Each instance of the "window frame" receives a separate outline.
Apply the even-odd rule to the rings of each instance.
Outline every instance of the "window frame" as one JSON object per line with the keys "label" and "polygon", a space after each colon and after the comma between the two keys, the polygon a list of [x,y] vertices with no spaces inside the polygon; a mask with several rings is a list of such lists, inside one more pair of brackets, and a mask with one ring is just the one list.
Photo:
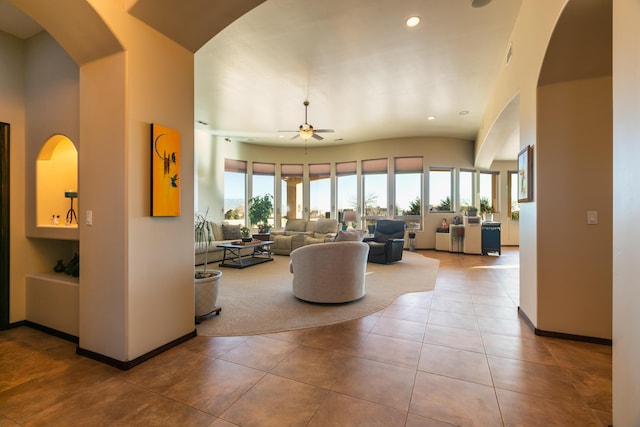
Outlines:
{"label": "window frame", "polygon": [[[446,213],[451,213],[455,212],[454,199],[455,192],[454,191],[454,173],[455,167],[443,167],[437,166],[435,167],[430,167],[428,177],[428,199],[429,213],[435,213],[439,214]],[[432,192],[431,183],[432,185],[431,174],[433,172],[449,172],[450,176],[449,190],[450,210],[439,210],[431,207],[431,190]]]}

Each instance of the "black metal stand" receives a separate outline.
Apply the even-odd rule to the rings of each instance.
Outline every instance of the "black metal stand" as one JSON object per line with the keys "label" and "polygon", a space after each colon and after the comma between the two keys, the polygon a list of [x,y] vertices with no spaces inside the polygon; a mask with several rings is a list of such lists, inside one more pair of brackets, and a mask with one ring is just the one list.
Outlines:
{"label": "black metal stand", "polygon": [[77,218],[76,212],[73,208],[73,202],[74,198],[70,196],[71,201],[71,205],[69,210],[67,213],[66,217],[66,221],[65,223],[70,225],[73,221],[75,218],[75,222],[78,223]]}

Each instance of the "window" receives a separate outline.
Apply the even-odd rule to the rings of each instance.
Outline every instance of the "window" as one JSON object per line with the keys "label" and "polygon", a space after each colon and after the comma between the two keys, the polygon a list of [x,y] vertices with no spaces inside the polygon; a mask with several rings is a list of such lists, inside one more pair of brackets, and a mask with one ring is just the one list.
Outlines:
{"label": "window", "polygon": [[321,164],[309,164],[309,180],[310,188],[309,192],[310,200],[309,218],[311,221],[327,217],[330,213],[331,209],[331,195],[330,176],[331,168],[329,163]]}
{"label": "window", "polygon": [[356,161],[336,163],[337,206],[338,216],[338,220],[341,224],[344,222],[343,215],[345,210],[358,210],[357,193],[357,164]]}
{"label": "window", "polygon": [[379,219],[387,217],[387,181],[387,158],[382,159],[362,160],[363,195],[364,217],[367,226],[372,225]]}
{"label": "window", "polygon": [[246,188],[247,161],[225,159],[224,186],[224,217],[229,223],[236,224],[244,224],[245,212]]}
{"label": "window", "polygon": [[[253,162],[252,167],[252,198],[269,194],[273,197],[275,186],[275,164],[271,163],[265,163]],[[273,213],[272,211],[272,215],[269,219],[269,224],[275,224]]]}
{"label": "window", "polygon": [[496,212],[498,204],[497,202],[498,172],[480,172],[479,188],[481,213],[488,212]]}
{"label": "window", "polygon": [[473,205],[473,184],[474,172],[467,170],[461,170],[459,173],[459,198],[460,208]]}
{"label": "window", "polygon": [[395,203],[395,218],[406,221],[407,229],[414,230],[418,230],[422,228],[422,185],[423,163],[423,157],[402,157],[394,159]]}
{"label": "window", "polygon": [[520,207],[518,201],[518,171],[508,171],[509,178],[508,185],[508,215],[511,220],[519,220],[519,215]]}
{"label": "window", "polygon": [[303,212],[303,164],[281,164],[281,209],[282,215],[281,227],[285,227],[287,219],[299,218],[303,218],[302,212]]}
{"label": "window", "polygon": [[453,178],[452,168],[432,168],[429,172],[429,212],[453,212],[453,193],[452,176]]}

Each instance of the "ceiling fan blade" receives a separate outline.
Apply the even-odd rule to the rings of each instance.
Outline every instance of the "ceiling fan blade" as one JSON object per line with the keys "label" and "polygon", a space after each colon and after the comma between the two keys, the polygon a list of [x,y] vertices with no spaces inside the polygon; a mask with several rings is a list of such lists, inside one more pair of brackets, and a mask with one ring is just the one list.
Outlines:
{"label": "ceiling fan blade", "polygon": [[317,133],[331,133],[336,132],[332,129],[317,129],[313,131]]}
{"label": "ceiling fan blade", "polygon": [[318,140],[323,140],[324,138],[319,135],[318,135],[314,132],[312,135],[312,137]]}
{"label": "ceiling fan blade", "polygon": [[279,130],[276,132],[299,132],[299,130]]}
{"label": "ceiling fan blade", "polygon": [[300,136],[298,132],[297,134],[290,138],[292,140],[298,138]]}

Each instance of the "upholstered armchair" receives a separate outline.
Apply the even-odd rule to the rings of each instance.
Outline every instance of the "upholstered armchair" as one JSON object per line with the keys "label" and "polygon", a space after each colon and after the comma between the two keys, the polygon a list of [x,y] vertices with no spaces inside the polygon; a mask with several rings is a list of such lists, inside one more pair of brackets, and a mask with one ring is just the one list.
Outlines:
{"label": "upholstered armchair", "polygon": [[365,241],[370,247],[368,258],[369,262],[384,264],[389,264],[398,261],[402,259],[404,243],[404,236],[406,225],[404,221],[394,220],[378,220],[376,223],[373,237],[365,238]]}
{"label": "upholstered armchair", "polygon": [[362,242],[350,241],[313,244],[301,247],[291,251],[289,268],[293,274],[292,289],[295,296],[301,300],[319,303],[342,303],[356,300],[362,298],[365,294],[365,285],[368,245]]}

